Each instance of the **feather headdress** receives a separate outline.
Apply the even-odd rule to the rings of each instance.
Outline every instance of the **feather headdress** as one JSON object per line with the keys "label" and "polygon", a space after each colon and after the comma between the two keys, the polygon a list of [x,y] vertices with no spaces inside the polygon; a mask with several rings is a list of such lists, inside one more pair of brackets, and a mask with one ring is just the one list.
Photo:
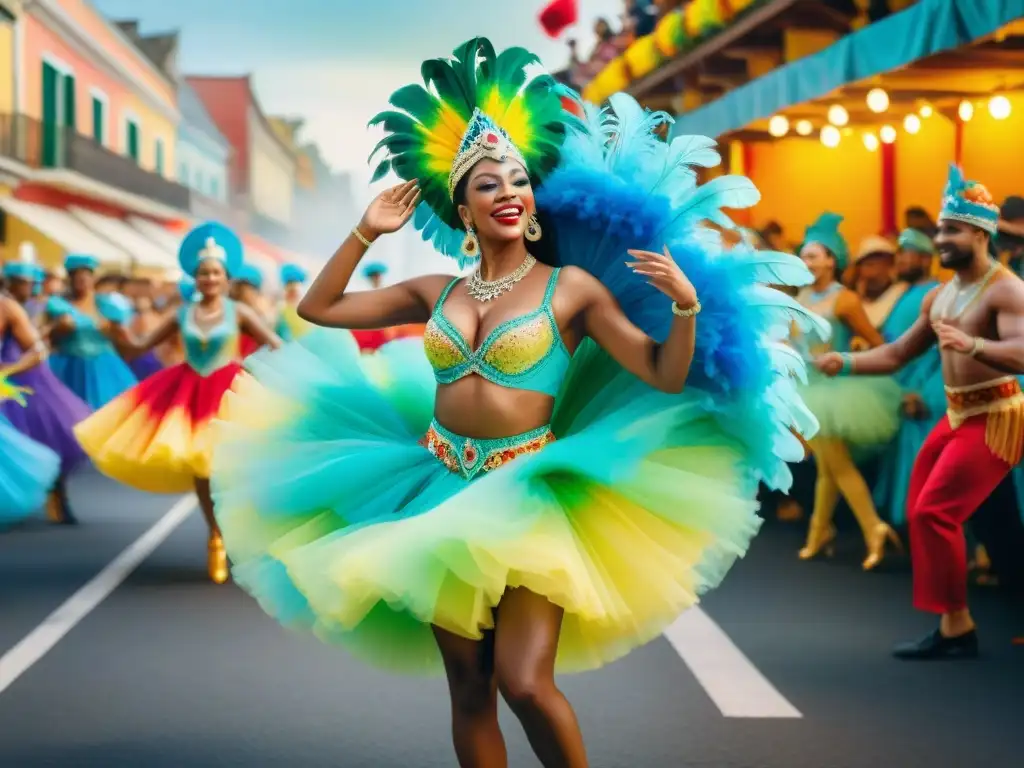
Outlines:
{"label": "feather headdress", "polygon": [[569,116],[563,108],[557,83],[546,73],[531,78],[527,68],[540,62],[536,56],[523,48],[510,48],[496,55],[493,45],[485,38],[475,38],[457,47],[450,58],[429,60],[421,66],[423,85],[413,84],[398,89],[388,101],[395,108],[374,116],[369,125],[381,125],[387,134],[371,152],[371,162],[381,149],[387,152],[374,171],[374,182],[393,170],[403,180],[418,179],[422,198],[413,223],[442,253],[458,258],[463,226],[452,197],[458,182],[477,160],[515,158],[522,162],[534,183],[539,183],[556,165]]}

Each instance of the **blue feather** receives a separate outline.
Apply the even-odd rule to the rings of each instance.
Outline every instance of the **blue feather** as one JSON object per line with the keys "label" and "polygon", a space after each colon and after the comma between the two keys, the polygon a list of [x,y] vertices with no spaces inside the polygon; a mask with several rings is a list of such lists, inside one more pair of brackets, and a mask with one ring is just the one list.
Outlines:
{"label": "blue feather", "polygon": [[755,251],[751,249],[745,251],[745,262],[743,266],[751,281],[772,285],[799,286],[810,285],[813,281],[813,276],[802,261],[796,257],[782,252],[770,251]]}

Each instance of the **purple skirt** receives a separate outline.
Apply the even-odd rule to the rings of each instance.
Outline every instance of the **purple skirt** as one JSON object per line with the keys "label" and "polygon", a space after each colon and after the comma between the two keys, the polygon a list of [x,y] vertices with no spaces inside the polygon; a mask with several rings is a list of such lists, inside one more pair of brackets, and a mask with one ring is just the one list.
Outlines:
{"label": "purple skirt", "polygon": [[[58,379],[45,361],[32,369],[10,378],[17,385],[32,388],[32,393],[26,396],[27,403],[24,407],[13,401],[0,402],[0,411],[19,432],[48,447],[61,458],[61,476],[67,474],[84,459],[85,455],[73,433],[74,426],[91,414],[90,408]],[[7,362],[17,360],[21,353],[10,339],[4,346],[1,357]]]}

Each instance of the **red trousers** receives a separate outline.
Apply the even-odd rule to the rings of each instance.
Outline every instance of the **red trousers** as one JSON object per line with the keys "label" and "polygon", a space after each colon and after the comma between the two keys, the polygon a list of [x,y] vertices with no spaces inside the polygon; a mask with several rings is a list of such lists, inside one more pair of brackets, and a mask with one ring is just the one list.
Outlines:
{"label": "red trousers", "polygon": [[939,615],[967,608],[967,553],[963,526],[1012,469],[1011,465],[994,453],[986,443],[987,413],[968,418],[954,431],[945,415],[935,426],[919,452],[912,471],[908,490],[907,510],[913,570],[913,602],[917,609]]}

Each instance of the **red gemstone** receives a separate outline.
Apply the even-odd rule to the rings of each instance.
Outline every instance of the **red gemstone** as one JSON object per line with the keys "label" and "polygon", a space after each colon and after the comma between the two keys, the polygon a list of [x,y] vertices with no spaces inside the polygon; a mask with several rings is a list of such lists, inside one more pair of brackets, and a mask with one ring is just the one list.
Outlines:
{"label": "red gemstone", "polygon": [[488,133],[485,138],[486,141],[491,144],[498,144],[498,138],[496,134],[492,133]]}

